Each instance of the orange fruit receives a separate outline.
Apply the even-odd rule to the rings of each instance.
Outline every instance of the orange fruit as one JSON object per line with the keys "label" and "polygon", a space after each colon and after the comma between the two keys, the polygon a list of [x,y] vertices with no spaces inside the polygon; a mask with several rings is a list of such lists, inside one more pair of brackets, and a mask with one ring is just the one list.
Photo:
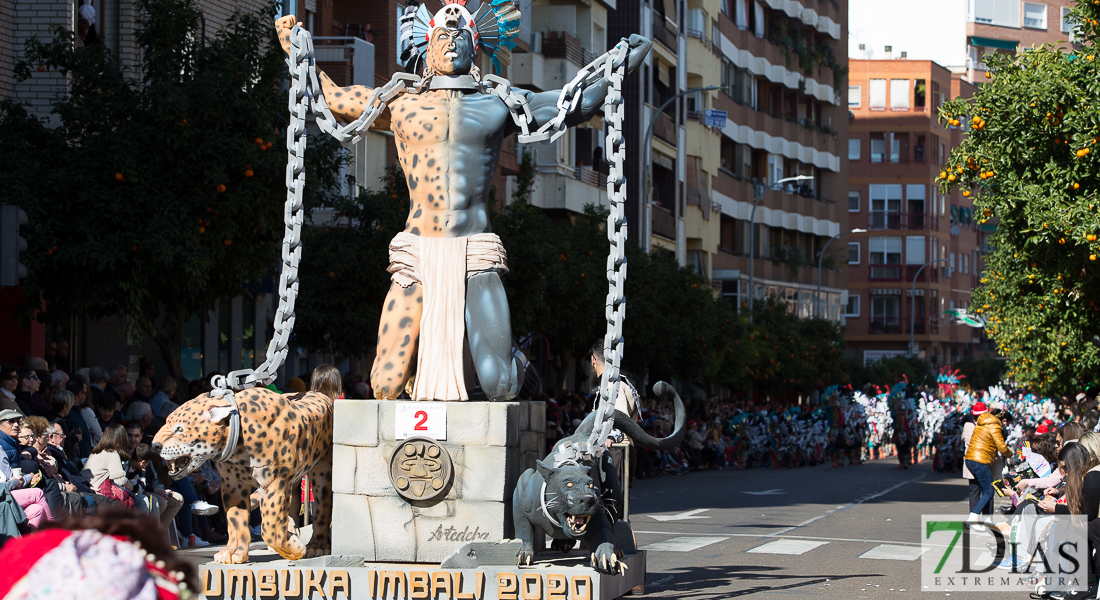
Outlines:
{"label": "orange fruit", "polygon": [[224,184],[218,184],[216,187],[216,191],[220,193],[225,192],[227,188]]}
{"label": "orange fruit", "polygon": [[253,177],[254,173],[252,169],[246,169],[244,172],[244,176],[247,178]]}
{"label": "orange fruit", "polygon": [[117,172],[114,174],[114,178],[118,181],[122,182],[125,181],[123,174]]}
{"label": "orange fruit", "polygon": [[47,69],[43,66],[41,65],[37,67],[37,71],[40,72],[45,72],[46,70]]}
{"label": "orange fruit", "polygon": [[225,246],[228,246],[232,244],[232,240],[228,239],[227,239],[223,242]]}
{"label": "orange fruit", "polygon": [[1090,255],[1090,260],[1095,261],[1097,258],[1095,254]]}
{"label": "orange fruit", "polygon": [[262,145],[264,142],[264,140],[262,138],[258,137],[256,139],[255,137],[254,143],[258,145]]}
{"label": "orange fruit", "polygon": [[1074,183],[1072,187],[1073,187],[1074,190],[1079,189],[1080,186],[1079,183]]}
{"label": "orange fruit", "polygon": [[964,191],[963,194],[964,197],[969,197],[970,195],[970,191]]}
{"label": "orange fruit", "polygon": [[956,176],[953,174],[948,177],[949,182],[950,181],[954,181],[956,180]]}

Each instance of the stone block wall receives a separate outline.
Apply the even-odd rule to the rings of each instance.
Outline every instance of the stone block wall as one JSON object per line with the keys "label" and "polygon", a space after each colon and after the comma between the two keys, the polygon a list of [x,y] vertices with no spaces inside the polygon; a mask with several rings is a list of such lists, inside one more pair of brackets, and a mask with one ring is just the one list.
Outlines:
{"label": "stone block wall", "polygon": [[519,475],[545,455],[545,405],[540,402],[447,402],[446,440],[438,441],[450,455],[454,470],[453,482],[444,496],[432,501],[410,502],[398,494],[389,479],[390,458],[401,441],[396,439],[396,402],[375,400],[337,400],[334,407],[333,504],[333,554],[362,555],[371,561],[438,563],[463,544],[472,541],[497,541],[515,536],[511,516],[512,493]]}

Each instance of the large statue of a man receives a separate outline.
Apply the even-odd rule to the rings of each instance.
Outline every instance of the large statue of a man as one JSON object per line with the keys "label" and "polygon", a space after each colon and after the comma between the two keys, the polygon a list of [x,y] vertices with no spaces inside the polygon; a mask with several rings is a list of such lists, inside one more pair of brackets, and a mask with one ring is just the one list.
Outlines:
{"label": "large statue of a man", "polygon": [[[476,78],[475,51],[491,49],[494,64],[500,57],[504,32],[495,40],[484,34],[485,8],[472,15],[462,3],[452,1],[436,12],[421,39],[428,41],[422,55],[424,83],[418,93],[406,92],[393,99],[373,127],[387,127],[394,133],[398,154],[412,200],[405,229],[391,241],[390,252],[392,282],[383,307],[371,380],[376,399],[396,399],[412,376],[416,377],[411,397],[417,400],[467,400],[474,384],[466,378],[469,365],[483,393],[491,400],[503,401],[515,397],[522,382],[523,367],[513,353],[509,309],[499,274],[507,270],[505,249],[490,228],[486,200],[505,137],[520,130],[501,96],[487,92]],[[344,122],[354,121],[365,111],[372,89],[362,86],[340,88],[322,73],[320,77],[323,95],[334,115]],[[559,90],[538,93],[515,89],[529,106],[532,131],[558,115]],[[603,79],[585,89],[579,106],[564,122],[572,127],[591,119],[603,106],[609,83]],[[626,72],[635,71],[649,51],[652,43],[639,35],[630,37]],[[275,22],[284,48],[288,49],[295,18],[289,15]]]}

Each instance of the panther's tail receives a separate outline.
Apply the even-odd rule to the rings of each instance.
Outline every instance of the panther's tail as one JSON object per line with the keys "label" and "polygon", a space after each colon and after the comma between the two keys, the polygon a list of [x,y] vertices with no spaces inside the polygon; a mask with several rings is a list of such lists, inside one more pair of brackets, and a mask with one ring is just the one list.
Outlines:
{"label": "panther's tail", "polygon": [[656,394],[663,397],[671,396],[674,404],[674,411],[675,417],[673,431],[667,438],[655,438],[648,434],[633,420],[627,415],[619,411],[614,411],[615,427],[632,439],[635,443],[646,448],[663,451],[672,449],[680,445],[686,434],[686,411],[679,396],[671,385],[662,381],[655,383],[653,390]]}

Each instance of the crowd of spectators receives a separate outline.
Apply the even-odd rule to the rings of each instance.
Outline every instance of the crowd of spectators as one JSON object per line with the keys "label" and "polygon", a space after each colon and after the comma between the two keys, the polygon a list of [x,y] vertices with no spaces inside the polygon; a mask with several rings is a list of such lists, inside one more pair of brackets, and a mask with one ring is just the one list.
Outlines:
{"label": "crowd of spectators", "polygon": [[157,379],[154,365],[144,362],[137,378],[131,383],[125,366],[79,368],[73,371],[66,341],[49,341],[44,357],[25,356],[22,365],[0,364],[0,518],[0,541],[41,527],[43,523],[97,514],[112,509],[132,509],[152,515],[169,531],[174,523],[180,547],[199,547],[225,539],[225,523],[219,509],[219,475],[209,465],[176,482],[168,476],[165,462],[150,449],[152,438],[168,416],[186,399],[178,397],[176,379],[166,376]]}

